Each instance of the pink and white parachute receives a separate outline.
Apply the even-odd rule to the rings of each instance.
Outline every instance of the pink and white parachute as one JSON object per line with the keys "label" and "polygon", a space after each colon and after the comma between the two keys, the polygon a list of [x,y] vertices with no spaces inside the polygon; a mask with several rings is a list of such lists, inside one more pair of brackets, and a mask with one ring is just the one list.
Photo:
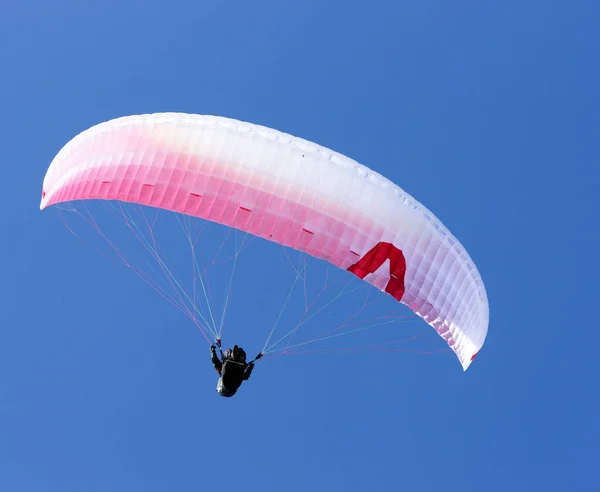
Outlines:
{"label": "pink and white parachute", "polygon": [[170,113],[123,117],[102,123],[85,131],[66,144],[53,160],[44,179],[40,208],[71,200],[97,199],[126,201],[169,210],[218,222],[310,254],[351,272],[402,302],[434,328],[453,350],[465,371],[483,344],[488,330],[489,308],[485,288],[477,269],[465,249],[431,212],[398,186],[379,174],[347,157],[311,142],[264,127],[221,117]]}

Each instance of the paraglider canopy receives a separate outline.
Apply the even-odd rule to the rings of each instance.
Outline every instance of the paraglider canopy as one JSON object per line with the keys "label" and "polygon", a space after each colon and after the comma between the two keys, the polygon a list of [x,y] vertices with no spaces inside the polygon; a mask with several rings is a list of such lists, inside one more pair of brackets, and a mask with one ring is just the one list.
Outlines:
{"label": "paraglider canopy", "polygon": [[483,282],[472,260],[460,243],[430,211],[390,180],[345,156],[310,142],[268,128],[221,117],[168,113],[125,117],[102,123],[81,133],[66,145],[53,160],[44,179],[40,208],[66,201],[96,199],[126,201],[173,211],[223,224],[290,247],[326,261],[363,279],[407,306],[434,328],[453,350],[465,371],[483,344],[488,330],[489,306]]}

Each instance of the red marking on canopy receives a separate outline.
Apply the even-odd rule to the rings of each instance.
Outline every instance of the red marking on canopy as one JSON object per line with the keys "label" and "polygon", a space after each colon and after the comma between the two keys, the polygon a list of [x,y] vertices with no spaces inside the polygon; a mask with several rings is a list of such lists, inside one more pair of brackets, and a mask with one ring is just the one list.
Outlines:
{"label": "red marking on canopy", "polygon": [[311,231],[304,228],[302,228],[302,232],[303,231],[309,234],[314,235],[314,232]]}
{"label": "red marking on canopy", "polygon": [[247,208],[240,206],[239,208],[242,210],[249,212],[251,212],[251,210]]}
{"label": "red marking on canopy", "polygon": [[402,251],[389,242],[379,242],[354,264],[350,266],[347,270],[363,279],[369,274],[373,273],[380,268],[386,260],[390,259],[390,266],[389,281],[384,290],[400,302],[405,292],[405,285],[406,261]]}
{"label": "red marking on canopy", "polygon": [[473,361],[477,355],[479,353],[477,352],[478,353],[473,354],[470,360]]}

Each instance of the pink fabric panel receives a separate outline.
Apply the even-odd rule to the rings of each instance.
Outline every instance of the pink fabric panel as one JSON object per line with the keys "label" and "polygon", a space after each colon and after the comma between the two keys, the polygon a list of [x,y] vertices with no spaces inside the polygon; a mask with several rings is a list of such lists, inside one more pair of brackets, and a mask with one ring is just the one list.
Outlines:
{"label": "pink fabric panel", "polygon": [[[45,206],[64,201],[88,199],[122,200],[170,210],[225,224],[255,235],[289,246],[330,262],[345,270],[357,259],[357,253],[349,250],[355,236],[365,234],[360,232],[362,218],[346,216],[344,222],[326,213],[328,207],[311,208],[296,202],[300,197],[299,191],[290,189],[285,197],[252,187],[261,183],[254,177],[247,186],[231,180],[231,173],[217,173],[225,167],[209,162],[199,162],[200,158],[160,152],[153,152],[151,162],[146,151],[145,165],[141,165],[139,154],[120,155],[118,165],[95,167],[74,175],[53,193]],[[214,174],[210,176],[181,169],[182,159],[192,163],[195,169],[211,169]],[[382,231],[375,229],[363,241],[375,244],[380,240]],[[373,284],[381,288],[387,281],[387,277],[383,276],[378,280],[374,279]],[[305,228],[306,223],[319,224],[311,230]],[[159,168],[156,162],[163,163]]]}

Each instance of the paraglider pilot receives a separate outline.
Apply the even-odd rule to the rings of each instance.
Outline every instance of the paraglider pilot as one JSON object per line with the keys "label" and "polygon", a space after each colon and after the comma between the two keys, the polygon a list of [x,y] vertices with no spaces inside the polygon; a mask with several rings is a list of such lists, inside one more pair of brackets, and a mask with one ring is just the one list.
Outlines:
{"label": "paraglider pilot", "polygon": [[[231,349],[227,349],[224,354],[221,352],[221,360],[217,354],[215,345],[211,345],[210,349],[211,353],[211,360],[218,374],[220,375],[216,389],[219,394],[224,397],[232,397],[244,381],[249,379],[254,367],[254,361],[262,357],[262,353],[257,356],[256,359],[247,364],[246,359],[246,354],[244,350],[236,345]],[[220,351],[221,349],[220,340],[216,340]]]}

